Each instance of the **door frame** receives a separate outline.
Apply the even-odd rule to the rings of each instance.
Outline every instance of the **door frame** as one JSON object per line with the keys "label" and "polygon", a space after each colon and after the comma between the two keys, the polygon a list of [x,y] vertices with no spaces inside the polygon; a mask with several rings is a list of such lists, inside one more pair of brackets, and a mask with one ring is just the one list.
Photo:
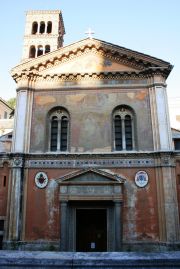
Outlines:
{"label": "door frame", "polygon": [[[75,252],[76,250],[76,210],[79,209],[106,209],[107,214],[107,251],[121,251],[122,236],[121,232],[118,230],[117,232],[116,223],[116,205],[117,204],[112,201],[96,201],[95,203],[91,201],[79,202],[76,201],[72,202],[73,201],[66,203],[66,223],[68,223],[62,226],[64,227],[62,231],[61,229],[61,234],[64,235],[64,242],[62,242],[62,237],[61,240],[60,249],[66,251],[71,251]],[[118,223],[118,227],[121,229],[122,222],[122,218]],[[121,210],[120,207],[119,210]]]}

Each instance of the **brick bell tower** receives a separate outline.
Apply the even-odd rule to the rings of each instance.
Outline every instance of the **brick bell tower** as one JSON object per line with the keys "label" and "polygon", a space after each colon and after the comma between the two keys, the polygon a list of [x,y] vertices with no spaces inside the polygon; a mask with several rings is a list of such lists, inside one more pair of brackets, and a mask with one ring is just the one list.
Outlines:
{"label": "brick bell tower", "polygon": [[38,57],[52,51],[57,49],[63,46],[63,37],[65,33],[65,30],[61,10],[34,10],[32,11],[28,11],[26,14],[25,35],[24,38],[23,53],[22,60],[25,60]]}

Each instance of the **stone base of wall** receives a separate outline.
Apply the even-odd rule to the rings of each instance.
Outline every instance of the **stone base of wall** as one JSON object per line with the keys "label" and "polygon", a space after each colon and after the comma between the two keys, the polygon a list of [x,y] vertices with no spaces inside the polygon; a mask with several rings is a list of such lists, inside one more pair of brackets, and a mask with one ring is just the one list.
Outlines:
{"label": "stone base of wall", "polygon": [[[180,242],[173,243],[157,242],[124,242],[122,246],[122,252],[152,252],[171,251],[180,251]],[[21,241],[17,241],[19,242],[13,241],[7,241],[3,243],[3,249],[6,250],[12,250],[33,251],[60,251],[60,242],[58,241],[49,241],[42,240],[38,241],[29,242]]]}
{"label": "stone base of wall", "polygon": [[180,250],[180,242],[171,243],[163,242],[123,242],[123,244],[122,251],[126,251],[127,252],[131,251],[140,252],[149,252],[156,251],[154,252],[169,251],[176,251]]}
{"label": "stone base of wall", "polygon": [[176,268],[180,268],[180,251],[174,252],[153,252],[149,253],[121,252],[101,252],[85,253],[79,252],[75,253],[71,252],[63,252],[31,251],[1,251],[0,260],[0,268],[7,269],[18,269],[22,268],[35,269],[35,268],[42,269],[46,268],[47,269],[60,269],[58,268],[66,269],[70,269],[74,268],[79,269],[96,269],[94,268],[103,269],[126,269],[124,268],[131,269],[146,269],[144,268],[150,269],[161,268],[165,269]]}
{"label": "stone base of wall", "polygon": [[29,242],[23,241],[7,241],[3,242],[3,250],[13,250],[30,251],[59,251],[60,249],[60,243],[56,241],[48,241],[40,240],[38,241]]}

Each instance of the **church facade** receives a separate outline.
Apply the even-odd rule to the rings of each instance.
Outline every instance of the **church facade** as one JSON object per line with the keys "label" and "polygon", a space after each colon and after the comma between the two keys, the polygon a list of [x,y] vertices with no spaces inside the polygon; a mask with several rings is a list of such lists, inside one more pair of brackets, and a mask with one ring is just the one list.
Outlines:
{"label": "church facade", "polygon": [[17,84],[17,102],[13,138],[12,153],[1,153],[1,177],[4,181],[1,190],[1,198],[3,202],[0,207],[2,238],[3,248],[27,249],[40,250],[38,249],[69,251],[99,251],[152,250],[174,249],[179,247],[180,239],[179,230],[180,194],[180,154],[173,149],[167,102],[166,80],[172,69],[171,64],[160,59],[116,45],[90,37],[67,46],[63,47],[63,36],[65,32],[61,11],[31,11],[27,13],[23,53],[23,61],[10,71]]}

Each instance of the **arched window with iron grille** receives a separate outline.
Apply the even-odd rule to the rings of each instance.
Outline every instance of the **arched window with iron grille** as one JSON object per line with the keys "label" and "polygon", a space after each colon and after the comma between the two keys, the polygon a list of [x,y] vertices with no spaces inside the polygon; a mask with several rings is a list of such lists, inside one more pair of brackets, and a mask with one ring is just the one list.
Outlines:
{"label": "arched window with iron grille", "polygon": [[69,113],[65,109],[61,107],[51,111],[49,115],[50,122],[49,123],[49,127],[50,131],[49,132],[50,136],[49,141],[49,150],[52,151],[60,151],[65,152],[63,151],[68,151],[69,147]]}
{"label": "arched window with iron grille", "polygon": [[123,105],[125,106],[119,106],[113,110],[113,149],[116,151],[120,151],[124,150],[128,151],[136,149],[135,148],[135,147],[134,126],[135,116],[133,111],[130,107]]}

